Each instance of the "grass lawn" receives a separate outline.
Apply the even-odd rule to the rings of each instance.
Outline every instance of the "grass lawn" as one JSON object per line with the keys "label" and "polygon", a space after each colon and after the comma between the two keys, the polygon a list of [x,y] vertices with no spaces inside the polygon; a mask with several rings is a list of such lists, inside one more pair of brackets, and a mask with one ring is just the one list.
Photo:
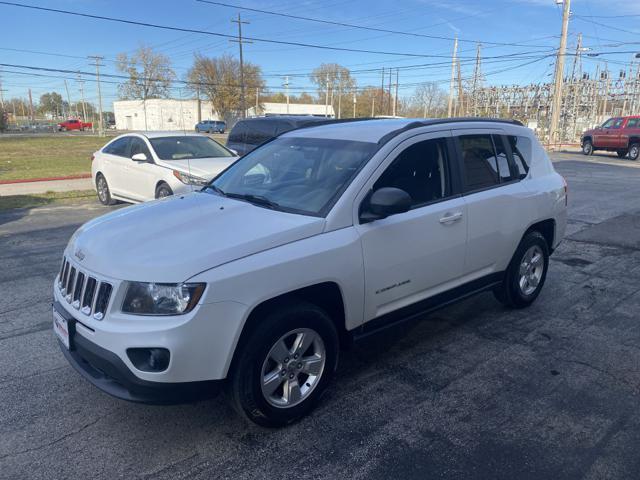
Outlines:
{"label": "grass lawn", "polygon": [[109,138],[105,138],[90,136],[64,136],[52,137],[16,137],[0,138],[0,180],[9,180],[53,177],[87,173],[91,171],[91,154],[108,142]]}
{"label": "grass lawn", "polygon": [[0,211],[18,208],[32,208],[51,204],[70,203],[82,203],[90,201],[97,201],[95,191],[91,190],[84,190],[82,191],[58,192],[49,192],[42,194],[19,195],[9,196],[0,196]]}

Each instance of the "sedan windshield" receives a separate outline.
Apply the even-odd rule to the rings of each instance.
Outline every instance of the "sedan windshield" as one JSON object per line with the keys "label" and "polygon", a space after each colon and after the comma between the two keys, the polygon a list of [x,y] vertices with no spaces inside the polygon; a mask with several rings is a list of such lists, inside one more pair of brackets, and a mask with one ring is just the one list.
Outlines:
{"label": "sedan windshield", "polygon": [[215,157],[231,157],[235,155],[227,149],[210,138],[203,136],[170,136],[166,137],[151,138],[150,141],[158,157],[163,160],[174,160],[204,158]]}
{"label": "sedan windshield", "polygon": [[324,216],[358,171],[376,150],[375,143],[342,140],[307,138],[278,138],[249,153],[230,167],[212,182],[207,191],[245,200],[260,206],[298,213]]}

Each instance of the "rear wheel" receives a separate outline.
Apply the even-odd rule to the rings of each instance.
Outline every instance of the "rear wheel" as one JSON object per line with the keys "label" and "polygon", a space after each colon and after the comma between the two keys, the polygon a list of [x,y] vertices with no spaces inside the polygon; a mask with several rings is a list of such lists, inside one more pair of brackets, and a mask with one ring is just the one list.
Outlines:
{"label": "rear wheel", "polygon": [[630,159],[635,161],[636,159],[637,161],[640,156],[640,144],[638,143],[634,143],[630,146],[628,154]]}
{"label": "rear wheel", "polygon": [[583,142],[582,149],[582,153],[585,155],[589,156],[593,154],[593,146],[591,140],[586,140]]}
{"label": "rear wheel", "polygon": [[164,183],[161,183],[157,186],[155,194],[155,198],[158,199],[166,197],[173,195],[173,192],[169,186],[169,185],[163,182]]}
{"label": "rear wheel", "polygon": [[299,419],[311,411],[330,382],[337,366],[338,356],[338,337],[334,324],[326,313],[315,305],[302,302],[286,305],[266,315],[239,349],[229,375],[228,394],[235,409],[250,420],[260,425],[270,427],[284,426]]}
{"label": "rear wheel", "polygon": [[526,307],[533,303],[539,294],[545,282],[549,260],[549,247],[544,237],[537,230],[527,234],[521,241],[508,267],[502,284],[493,291],[498,300],[509,307],[518,308]]}
{"label": "rear wheel", "polygon": [[105,177],[100,173],[96,177],[96,186],[98,198],[100,202],[104,205],[111,205],[115,203],[111,196],[108,184]]}
{"label": "rear wheel", "polygon": [[628,154],[628,150],[624,150],[624,149],[622,150],[617,150],[616,152],[618,156],[618,157],[623,158]]}

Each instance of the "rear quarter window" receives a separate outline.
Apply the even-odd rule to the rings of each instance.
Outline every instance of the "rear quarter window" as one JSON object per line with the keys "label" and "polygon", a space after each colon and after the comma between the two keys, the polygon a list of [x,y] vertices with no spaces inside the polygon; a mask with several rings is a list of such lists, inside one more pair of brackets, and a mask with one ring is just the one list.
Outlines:
{"label": "rear quarter window", "polygon": [[245,136],[247,128],[246,123],[241,121],[236,124],[232,129],[229,135],[228,140],[229,143],[245,143]]}
{"label": "rear quarter window", "polygon": [[527,176],[531,163],[533,148],[532,142],[530,138],[526,136],[508,136],[507,138],[511,147],[514,162],[517,169],[517,173],[520,179],[524,178]]}

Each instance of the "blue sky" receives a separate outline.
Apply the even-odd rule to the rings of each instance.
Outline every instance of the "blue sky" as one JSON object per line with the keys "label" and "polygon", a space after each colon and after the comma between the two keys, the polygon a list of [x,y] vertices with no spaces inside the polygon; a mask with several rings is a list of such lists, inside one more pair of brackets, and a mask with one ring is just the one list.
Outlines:
{"label": "blue sky", "polygon": [[[489,84],[541,82],[552,78],[554,59],[546,56],[558,45],[562,8],[552,0],[453,0],[347,1],[341,0],[264,1],[226,0],[231,4],[381,28],[448,37],[459,36],[463,75],[471,75],[476,46],[472,41],[518,43],[518,47],[486,45],[482,48],[483,71]],[[238,46],[223,38],[135,26],[0,5],[0,18],[3,30],[0,40],[0,63],[75,70],[93,71],[86,55],[101,55],[105,57],[103,73],[116,73],[114,59],[119,52],[131,52],[141,44],[150,45],[171,58],[177,75],[183,77],[192,63],[194,52],[214,56],[226,53],[237,55]],[[401,95],[408,97],[419,82],[438,81],[446,88],[450,71],[446,58],[421,58],[323,50],[255,42],[245,47],[245,59],[261,66],[268,85],[275,91],[282,89],[283,76],[290,73],[292,90],[304,89],[314,92],[306,74],[323,62],[336,62],[353,69],[359,86],[380,85],[380,68],[433,64],[400,70]],[[246,36],[349,48],[429,55],[450,55],[453,41],[404,36],[282,18],[240,10],[244,20],[251,22],[243,28]],[[597,63],[608,60],[611,70],[620,70],[640,49],[640,1],[573,0],[569,50],[574,49],[578,32],[582,33],[584,45],[600,56],[583,59],[583,69],[593,71]],[[235,35],[238,27],[229,21],[238,14],[238,9],[199,3],[194,0],[59,0],[55,1],[15,0],[35,5]],[[26,97],[29,86],[36,100],[43,92],[54,90],[64,94],[64,79],[18,74],[19,68],[2,67],[1,76],[5,97]],[[115,85],[104,83],[105,109],[117,96]],[[96,99],[95,82],[87,81],[84,93],[88,102]],[[72,79],[68,81],[72,101],[78,100],[78,84]],[[29,50],[67,56],[57,56],[11,50]],[[187,95],[176,90],[176,96]]]}

